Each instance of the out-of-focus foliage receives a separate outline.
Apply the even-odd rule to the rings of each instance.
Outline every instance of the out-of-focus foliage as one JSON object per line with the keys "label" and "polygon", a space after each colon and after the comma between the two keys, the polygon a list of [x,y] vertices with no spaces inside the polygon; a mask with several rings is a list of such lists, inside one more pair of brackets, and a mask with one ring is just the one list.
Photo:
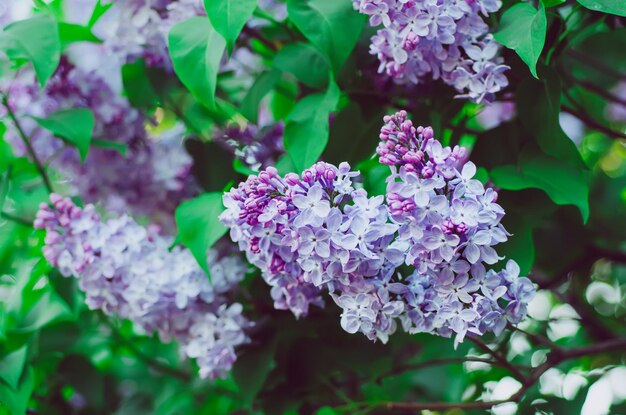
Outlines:
{"label": "out-of-focus foliage", "polygon": [[[40,0],[0,0],[0,409],[0,414],[334,414],[397,413],[594,414],[626,412],[626,117],[626,3],[619,0],[506,0],[477,15],[501,45],[490,57],[481,37],[472,53],[459,49],[462,67],[502,58],[508,85],[480,84],[476,79],[490,71],[481,68],[468,86],[446,69],[439,80],[429,65],[426,76],[394,83],[388,72],[410,71],[418,45],[414,38],[384,39],[375,34],[386,26],[384,9],[407,1],[297,0],[114,1]],[[274,166],[281,175],[304,170],[320,159],[337,165],[345,161],[361,172],[362,184],[370,196],[384,194],[389,170],[374,159],[384,115],[405,109],[417,125],[430,125],[445,145],[466,147],[483,183],[498,189],[498,203],[508,212],[501,222],[511,235],[497,253],[515,261],[538,288],[525,320],[496,337],[491,334],[461,343],[455,351],[452,339],[424,334],[410,335],[398,330],[386,344],[344,332],[339,323],[340,308],[328,297],[326,308],[315,308],[303,319],[274,308],[270,291],[255,268],[246,263],[247,277],[231,295],[254,325],[248,330],[249,342],[237,350],[237,362],[225,378],[200,379],[196,362],[185,358],[175,341],[166,341],[102,310],[88,310],[80,279],[65,277],[44,258],[47,233],[32,226],[41,203],[48,203],[50,190],[72,197],[78,206],[94,201],[104,218],[128,212],[150,232],[163,233],[191,251],[196,261],[182,267],[201,267],[212,281],[220,281],[220,271],[211,271],[206,251],[230,238],[217,216],[224,210],[220,195],[263,167]],[[444,36],[451,24],[443,1],[414,1],[447,18],[440,25],[429,23],[429,41]],[[80,70],[103,79],[120,102],[89,92]],[[459,96],[458,85],[483,91],[494,103]],[[104,182],[118,183],[105,200],[89,199]],[[394,45],[383,59],[369,50]],[[154,191],[132,187],[144,178]],[[124,140],[134,122],[142,132]],[[91,179],[87,186],[76,186],[83,176]],[[403,64],[380,67],[381,60]],[[45,100],[54,94],[56,107]]]}

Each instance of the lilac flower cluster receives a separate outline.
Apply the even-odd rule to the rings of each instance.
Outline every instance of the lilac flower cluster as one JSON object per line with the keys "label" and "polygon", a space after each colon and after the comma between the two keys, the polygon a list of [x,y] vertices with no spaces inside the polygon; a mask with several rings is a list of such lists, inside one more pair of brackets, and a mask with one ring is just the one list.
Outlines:
{"label": "lilac flower cluster", "polygon": [[251,169],[257,171],[265,167],[273,165],[284,153],[283,138],[284,125],[280,123],[261,128],[252,124],[247,124],[245,127],[233,126],[218,131],[214,136],[215,141],[223,147],[231,152],[245,165]]}
{"label": "lilac flower cluster", "polygon": [[478,103],[492,101],[495,93],[507,86],[508,82],[504,73],[508,68],[498,56],[499,46],[488,32],[489,28],[482,17],[497,11],[501,6],[501,1],[497,0],[353,0],[355,9],[369,16],[369,24],[374,27],[383,26],[371,40],[371,53],[377,56],[380,62],[379,72],[384,72],[399,82],[418,84],[428,76],[435,80],[440,78],[461,93],[460,97],[466,97]]}
{"label": "lilac flower cluster", "polygon": [[[192,160],[181,145],[185,132],[180,126],[159,134],[148,134],[145,127],[146,119],[123,98],[117,94],[107,82],[93,71],[85,71],[69,62],[64,56],[59,67],[44,89],[40,89],[32,71],[23,71],[15,81],[11,82],[9,90],[9,105],[19,120],[40,159],[51,165],[61,173],[71,194],[79,195],[88,202],[101,202],[110,210],[148,216],[166,227],[172,227],[172,213],[180,201],[194,193],[195,189],[190,172]],[[126,157],[113,149],[99,147],[92,145],[85,163],[81,163],[77,151],[36,124],[30,116],[45,117],[57,111],[70,108],[89,108],[95,116],[94,138],[107,139],[126,146],[128,150]],[[11,127],[5,137],[18,155],[26,155],[27,151],[16,130]]]}
{"label": "lilac flower cluster", "polygon": [[103,39],[106,49],[119,58],[122,63],[131,62],[139,58],[144,58],[149,66],[171,68],[167,47],[167,35],[172,26],[194,16],[205,15],[202,0],[116,0],[111,8],[103,15],[94,28],[96,34]]}
{"label": "lilac flower cluster", "polygon": [[409,333],[428,332],[446,336],[456,335],[455,343],[462,341],[467,332],[479,335],[489,331],[500,334],[508,322],[517,323],[526,315],[526,306],[534,294],[534,288],[529,279],[518,276],[519,268],[514,261],[508,261],[506,268],[498,272],[484,268],[501,260],[492,246],[507,239],[507,233],[500,223],[505,211],[496,203],[497,194],[473,178],[477,168],[470,162],[464,163],[465,149],[444,147],[435,139],[431,128],[415,127],[402,111],[386,118],[377,152],[381,163],[391,166],[386,196],[369,197],[356,183],[359,173],[351,170],[347,163],[334,166],[320,161],[299,176],[291,173],[282,178],[271,166],[224,195],[226,209],[220,220],[230,228],[230,236],[247,255],[250,262],[260,268],[264,279],[271,287],[276,309],[289,309],[298,317],[307,314],[310,305],[323,305],[322,293],[325,289],[342,309],[341,326],[349,333],[361,332],[371,339],[386,341],[399,324]]}
{"label": "lilac flower cluster", "polygon": [[242,306],[237,303],[228,304],[227,294],[244,276],[247,270],[240,257],[209,250],[208,257],[211,274],[211,282],[198,266],[189,251],[178,247],[170,251],[171,240],[139,225],[126,216],[102,222],[91,204],[81,210],[68,199],[52,194],[52,207],[42,203],[34,227],[47,230],[44,249],[45,258],[66,277],[73,276],[78,278],[80,288],[86,295],[86,303],[90,309],[99,309],[109,315],[131,320],[148,333],[157,332],[163,341],[177,340],[180,344],[182,354],[197,361],[202,377],[224,376],[236,359],[235,349],[248,341],[245,331],[252,325],[242,314]]}
{"label": "lilac flower cluster", "polygon": [[[131,62],[143,57],[149,66],[171,69],[171,63],[167,48],[167,38],[169,30],[175,25],[192,17],[206,15],[202,0],[115,0],[111,9],[107,11],[97,23],[94,29],[95,33],[104,40],[105,47],[123,63]],[[272,0],[259,0],[259,6],[279,20],[285,19],[286,11],[286,4]],[[265,23],[254,18],[248,23],[253,26],[261,26]]]}

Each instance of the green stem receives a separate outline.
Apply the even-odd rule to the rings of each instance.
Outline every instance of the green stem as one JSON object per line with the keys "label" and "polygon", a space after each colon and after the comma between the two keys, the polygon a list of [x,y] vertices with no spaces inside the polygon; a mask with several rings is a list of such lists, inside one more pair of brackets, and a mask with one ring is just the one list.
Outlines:
{"label": "green stem", "polygon": [[112,323],[106,315],[100,314],[100,320],[110,328],[113,336],[118,343],[130,351],[140,360],[150,367],[164,374],[172,376],[186,382],[190,381],[192,377],[189,373],[178,369],[155,359],[147,355],[136,346],[133,342],[122,335]]}
{"label": "green stem", "polygon": [[17,130],[19,135],[24,143],[30,156],[35,164],[37,169],[41,176],[48,193],[53,193],[53,189],[50,180],[46,171],[43,165],[39,159],[31,143],[18,120],[13,111],[9,105],[7,95],[2,94],[2,103],[6,110],[8,115],[12,122],[15,126]]}
{"label": "green stem", "polygon": [[1,217],[21,225],[29,227],[32,227],[33,222],[27,220],[23,218],[10,214],[6,212],[0,212]]}

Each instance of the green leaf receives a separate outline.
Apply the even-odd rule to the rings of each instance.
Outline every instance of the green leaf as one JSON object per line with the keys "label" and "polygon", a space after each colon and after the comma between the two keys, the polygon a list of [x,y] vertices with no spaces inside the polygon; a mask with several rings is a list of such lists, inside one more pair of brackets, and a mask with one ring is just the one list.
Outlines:
{"label": "green leaf", "polygon": [[520,267],[520,275],[528,275],[532,268],[535,258],[535,246],[533,242],[533,229],[527,222],[524,217],[514,212],[507,210],[507,214],[503,220],[503,224],[508,232],[512,234],[505,243],[499,245],[498,254],[504,256],[506,260],[511,259],[515,260]]}
{"label": "green leaf", "polygon": [[538,152],[527,149],[522,152],[518,166],[509,165],[497,167],[490,171],[490,176],[497,187],[509,190],[519,190],[533,188],[543,190],[556,205],[575,205],[580,211],[584,222],[587,222],[589,215],[589,176],[587,171],[576,168],[562,161]]}
{"label": "green leaf", "polygon": [[149,108],[159,103],[159,98],[157,93],[150,80],[144,60],[140,59],[136,61],[122,66],[121,71],[124,90],[128,99],[133,106],[139,108]]}
{"label": "green leaf", "polygon": [[28,304],[28,307],[19,325],[14,331],[21,333],[27,333],[39,330],[48,325],[62,321],[71,321],[74,317],[67,303],[50,287],[41,292],[38,290],[33,290],[25,294],[34,298],[28,298],[32,304]]}
{"label": "green leaf", "polygon": [[565,2],[567,0],[541,0],[542,3],[545,8],[548,8],[556,6],[561,4]]}
{"label": "green leaf", "polygon": [[240,158],[235,158],[233,162],[233,170],[245,176],[254,175],[258,174],[258,172],[251,169],[242,162]]}
{"label": "green leaf", "polygon": [[257,4],[257,0],[204,0],[204,5],[208,16],[215,29],[226,41],[229,55],[231,54],[236,40],[248,19],[252,16]]}
{"label": "green leaf", "polygon": [[502,17],[499,30],[494,36],[496,40],[505,46],[516,51],[522,60],[526,63],[534,77],[538,78],[536,69],[536,65],[544,46],[546,37],[547,21],[544,7],[541,2],[539,10],[527,3],[518,3],[506,11]]}
{"label": "green leaf", "polygon": [[241,353],[233,370],[233,377],[239,387],[240,392],[245,403],[249,405],[253,403],[256,396],[265,383],[270,372],[276,366],[275,357],[278,342],[276,334],[273,338],[266,343],[260,345],[248,347]]}
{"label": "green leaf", "polygon": [[560,79],[554,71],[544,70],[542,82],[528,78],[521,82],[517,90],[516,99],[516,107],[523,125],[535,140],[541,149],[547,154],[569,163],[574,167],[587,168],[576,146],[568,136],[562,131],[559,120],[561,93]]}
{"label": "green leaf", "polygon": [[339,415],[339,412],[335,411],[332,407],[328,406],[324,406],[316,411],[315,414],[316,415]]}
{"label": "green leaf", "polygon": [[98,0],[94,6],[91,16],[87,25],[88,28],[92,28],[106,11],[113,6],[113,2],[104,1],[102,0]]}
{"label": "green leaf", "polygon": [[626,17],[626,2],[622,0],[577,0],[581,5],[588,9],[595,11]]}
{"label": "green leaf", "polygon": [[23,371],[26,360],[28,347],[25,344],[24,346],[9,353],[0,359],[0,378],[6,382],[9,386],[15,390],[17,390],[19,385],[19,381]]}
{"label": "green leaf", "polygon": [[170,30],[168,37],[169,51],[176,74],[181,81],[200,103],[210,109],[215,108],[215,94],[217,83],[217,77],[221,60],[226,46],[224,38],[217,32],[206,18],[197,16],[177,24]]}
{"label": "green leaf", "polygon": [[92,139],[91,144],[97,147],[108,149],[116,150],[120,155],[125,156],[127,155],[128,149],[127,145],[122,143],[110,140],[102,139]]}
{"label": "green leaf", "polygon": [[367,160],[373,155],[380,139],[379,137],[381,121],[385,114],[384,109],[377,108],[368,110],[365,106],[361,107],[355,102],[351,102],[333,117],[333,121],[330,127],[329,143],[323,154],[323,160],[337,165],[344,160],[352,165],[356,165],[363,160]]}
{"label": "green leaf", "polygon": [[329,135],[329,115],[335,109],[339,99],[339,88],[332,79],[325,94],[319,93],[307,96],[297,104],[287,118],[284,134],[285,148],[298,171],[306,169],[316,162],[326,147]]}
{"label": "green leaf", "polygon": [[290,172],[295,172],[296,168],[291,157],[287,154],[277,160],[274,167],[277,169],[280,175],[284,175]]}
{"label": "green leaf", "polygon": [[60,61],[61,49],[61,45],[59,33],[59,27],[54,18],[46,14],[42,14],[25,20],[19,21],[7,26],[0,35],[0,45],[11,59],[22,58],[32,62],[39,83],[43,87],[48,79],[55,71]]}
{"label": "green leaf", "polygon": [[324,88],[328,83],[330,68],[329,64],[325,59],[314,47],[306,43],[294,43],[283,47],[274,58],[272,65],[275,69],[281,70],[292,74],[300,81],[306,85],[313,88]]}
{"label": "green leaf", "polygon": [[276,85],[280,78],[280,72],[276,70],[270,70],[262,73],[257,79],[244,98],[241,105],[241,113],[250,121],[256,124],[258,120],[259,105],[261,101]]}
{"label": "green leaf", "polygon": [[95,118],[93,114],[90,110],[83,108],[75,108],[66,110],[59,111],[50,115],[46,118],[42,118],[32,117],[40,126],[50,131],[55,135],[64,139],[76,146],[83,161],[86,159],[92,137],[95,122]]}
{"label": "green leaf", "polygon": [[100,39],[93,34],[90,28],[76,24],[69,23],[63,22],[59,22],[59,35],[61,44],[63,50],[70,44],[76,42],[82,42],[103,43]]}
{"label": "green leaf", "polygon": [[183,203],[176,209],[175,218],[178,229],[178,234],[176,240],[177,243],[181,243],[189,249],[203,270],[209,275],[207,256],[207,250],[227,232],[227,228],[219,221],[220,214],[225,210],[222,203],[222,197],[221,193],[215,192],[210,193],[206,193]]}
{"label": "green leaf", "polygon": [[365,16],[353,10],[352,2],[348,1],[328,0],[289,0],[287,6],[289,18],[303,34],[328,60],[336,74],[351,54],[359,38],[365,22]]}
{"label": "green leaf", "polygon": [[7,410],[9,415],[26,415],[29,401],[34,388],[35,379],[32,368],[29,368],[25,373],[18,387],[17,391],[4,384],[0,383],[0,414]]}

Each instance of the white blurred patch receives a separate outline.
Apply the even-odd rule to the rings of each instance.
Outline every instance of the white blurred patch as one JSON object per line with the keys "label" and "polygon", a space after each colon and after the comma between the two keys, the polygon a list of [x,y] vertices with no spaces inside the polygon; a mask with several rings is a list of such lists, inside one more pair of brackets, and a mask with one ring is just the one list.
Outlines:
{"label": "white blurred patch", "polygon": [[114,92],[121,95],[123,91],[123,86],[121,72],[122,63],[117,56],[111,54],[100,44],[85,42],[77,42],[72,44],[67,48],[66,53],[72,63],[85,72],[94,72],[104,79]]}
{"label": "white blurred patch", "polygon": [[528,306],[528,315],[535,320],[544,321],[548,320],[552,306],[552,295],[549,291],[545,290],[539,290],[536,294]]}
{"label": "white blurred patch", "polygon": [[549,318],[552,320],[548,325],[547,333],[549,338],[554,341],[562,338],[574,336],[578,332],[580,325],[579,321],[580,317],[572,307],[568,304],[563,304],[555,307],[550,311]]}
{"label": "white blurred patch", "polygon": [[[521,388],[522,384],[512,377],[505,377],[497,381],[487,382],[485,385],[486,390],[483,394],[483,400],[491,400],[495,401],[508,399],[516,393]],[[494,415],[513,415],[517,413],[517,404],[513,402],[502,403],[491,408],[491,413]]]}
{"label": "white blurred patch", "polygon": [[70,23],[85,25],[88,23],[97,2],[97,0],[64,0],[63,4],[64,14],[64,21]]}
{"label": "white blurred patch", "polygon": [[562,397],[567,400],[573,400],[576,396],[579,390],[587,385],[588,383],[587,379],[580,373],[576,372],[569,372],[564,378],[562,389]]}
{"label": "white blurred patch", "polygon": [[559,115],[559,122],[562,129],[569,138],[577,145],[581,143],[584,136],[585,131],[585,127],[583,122],[576,117],[568,113],[561,112]]}
{"label": "white blurred patch", "polygon": [[509,343],[509,352],[507,355],[508,359],[511,360],[515,357],[523,354],[531,350],[531,345],[528,340],[525,334],[518,332],[514,332],[511,336]]}
{"label": "white blurred patch", "polygon": [[608,415],[610,412],[610,407],[615,404],[618,404],[626,400],[626,367],[620,366],[609,370],[597,381],[590,387],[586,398],[582,408],[581,415]]}
{"label": "white blurred patch", "polygon": [[602,302],[610,304],[617,304],[621,302],[622,296],[621,290],[619,286],[612,286],[604,282],[594,281],[588,287],[586,291],[586,298],[589,303],[594,305]]}
{"label": "white blurred patch", "polygon": [[541,376],[539,380],[540,392],[542,395],[559,396],[561,395],[561,390],[564,378],[564,374],[560,370],[556,368],[550,368]]}
{"label": "white blurred patch", "polygon": [[589,383],[580,371],[572,371],[566,374],[555,368],[551,368],[544,373],[540,378],[539,382],[541,394],[554,396],[568,400],[573,400],[576,396],[581,388],[585,387]]}
{"label": "white blurred patch", "polygon": [[[492,366],[488,363],[468,361],[464,363],[464,369],[468,372],[472,372],[481,371],[483,372],[491,370]],[[466,356],[472,358],[476,358],[489,359],[491,355],[485,354],[480,355],[471,353]]]}
{"label": "white blurred patch", "polygon": [[547,359],[548,350],[544,349],[534,352],[531,358],[531,365],[532,367],[536,367],[545,362]]}

